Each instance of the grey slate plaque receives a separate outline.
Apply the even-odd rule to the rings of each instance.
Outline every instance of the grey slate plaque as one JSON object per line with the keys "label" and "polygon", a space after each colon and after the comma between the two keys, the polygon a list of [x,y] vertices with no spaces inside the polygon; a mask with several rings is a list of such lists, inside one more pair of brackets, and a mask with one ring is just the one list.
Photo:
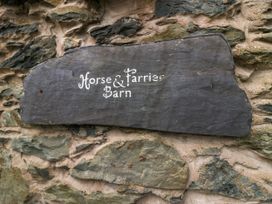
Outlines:
{"label": "grey slate plaque", "polygon": [[227,136],[244,136],[249,135],[252,117],[250,105],[245,94],[238,86],[234,76],[234,63],[230,48],[223,36],[216,34],[191,37],[179,40],[137,45],[123,46],[95,46],[75,49],[60,58],[50,60],[35,67],[24,81],[25,93],[22,102],[22,118],[26,123],[39,124],[82,124],[105,125],[146,129],[182,133]]}

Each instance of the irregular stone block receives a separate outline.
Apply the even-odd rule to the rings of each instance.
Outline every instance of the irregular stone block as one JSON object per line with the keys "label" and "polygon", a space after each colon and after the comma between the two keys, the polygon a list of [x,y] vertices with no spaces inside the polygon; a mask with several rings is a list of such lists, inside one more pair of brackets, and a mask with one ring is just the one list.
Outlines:
{"label": "irregular stone block", "polygon": [[153,36],[149,36],[145,38],[143,38],[142,42],[156,42],[160,41],[178,39],[183,38],[188,36],[206,34],[218,33],[222,33],[230,45],[232,47],[239,43],[245,41],[245,36],[244,32],[238,29],[234,28],[230,26],[223,26],[221,27],[217,26],[202,28],[197,25],[193,24],[189,24],[188,26],[183,26],[177,23],[174,24],[170,25],[169,25],[166,29],[159,33],[154,34]]}
{"label": "irregular stone block", "polygon": [[93,29],[90,31],[90,35],[95,38],[98,44],[109,43],[109,38],[115,35],[129,36],[133,36],[134,35],[142,28],[142,26],[141,22],[137,19],[132,18],[128,17],[123,17],[115,22],[114,24],[101,27],[97,27]]}
{"label": "irregular stone block", "polygon": [[18,34],[29,34],[33,33],[38,32],[38,28],[37,24],[25,24],[19,25],[9,22],[7,23],[2,23],[0,26],[0,37],[4,37],[16,34],[18,38]]}
{"label": "irregular stone block", "polygon": [[266,112],[271,113],[272,113],[272,104],[261,104],[263,105],[259,105],[258,108]]}
{"label": "irregular stone block", "polygon": [[205,28],[201,28],[196,25],[195,25],[191,27],[193,28],[188,29],[188,32],[194,35],[206,34],[215,33],[222,33],[228,42],[232,47],[239,43],[244,42],[245,40],[245,36],[244,32],[240,30],[230,26],[214,26]]}
{"label": "irregular stone block", "polygon": [[27,155],[33,155],[46,160],[51,161],[56,161],[60,160],[69,154],[69,138],[64,136],[50,137],[42,136],[38,136],[40,137],[26,138],[22,138],[14,139],[12,142],[12,146],[13,150],[23,153]]}
{"label": "irregular stone block", "polygon": [[167,0],[169,1],[162,0],[158,0],[156,1],[155,10],[155,15],[158,17],[168,16],[172,16],[178,14],[193,14],[197,15],[201,14],[206,15],[211,17],[217,15],[225,13],[229,7],[236,3],[236,0],[227,0],[229,1],[221,0],[210,0],[206,1],[198,0],[191,1],[193,0]]}
{"label": "irregular stone block", "polygon": [[20,116],[18,112],[15,110],[11,110],[13,111],[3,111],[0,116],[0,127],[16,127],[20,126],[21,122]]}
{"label": "irregular stone block", "polygon": [[266,33],[261,35],[260,37],[256,38],[256,40],[257,40],[265,42],[272,43],[272,32],[268,33]]}
{"label": "irregular stone block", "polygon": [[12,57],[0,63],[0,68],[30,68],[46,60],[55,56],[56,54],[56,46],[55,37],[51,36],[43,36],[37,38],[30,42],[21,49],[15,53]]}
{"label": "irregular stone block", "polygon": [[99,20],[100,18],[100,14],[95,12],[91,12],[87,9],[75,6],[64,6],[66,7],[62,7],[54,9],[48,14],[49,18],[50,18],[54,21],[61,22],[85,22],[95,22]]}
{"label": "irregular stone block", "polygon": [[95,155],[94,159],[87,161],[83,161],[72,169],[72,176],[76,178],[87,180],[89,179],[96,180],[103,180],[111,183],[129,185],[136,185],[153,188],[159,188],[172,190],[179,189],[185,189],[188,177],[188,167],[185,161],[181,159],[176,150],[164,144],[157,141],[139,140],[134,141],[116,142],[105,147]]}
{"label": "irregular stone block", "polygon": [[140,195],[127,194],[111,193],[106,194],[99,192],[95,192],[88,195],[84,194],[81,192],[77,190],[71,188],[65,185],[58,185],[54,186],[51,186],[51,187],[47,189],[45,194],[44,199],[49,202],[66,203],[90,204],[134,204],[137,199],[139,199]]}
{"label": "irregular stone block", "polygon": [[234,58],[236,63],[242,66],[252,67],[252,68],[256,69],[260,68],[261,69],[272,69],[272,49],[270,48],[262,48],[255,46],[250,46],[250,47],[243,48],[245,47],[239,47],[234,50]]}
{"label": "irregular stone block", "polygon": [[21,104],[23,120],[27,123],[40,124],[87,124],[117,126],[183,133],[231,136],[245,136],[249,134],[251,123],[251,109],[244,92],[239,89],[234,77],[234,63],[229,46],[221,35],[209,35],[194,37],[174,41],[128,46],[96,46],[77,49],[60,58],[49,61],[38,66],[25,80],[25,94]]}
{"label": "irregular stone block", "polygon": [[257,152],[262,156],[268,159],[272,160],[272,124],[264,124],[262,125],[254,126],[253,132],[251,137],[246,138],[242,140],[241,140],[239,144],[242,146],[247,147]]}
{"label": "irregular stone block", "polygon": [[215,158],[209,163],[201,167],[200,171],[200,175],[198,181],[192,183],[190,187],[192,189],[205,190],[209,191],[214,194],[218,194],[234,198],[246,200],[254,200],[271,201],[272,197],[272,194],[269,194],[266,189],[260,186],[256,183],[247,177],[242,175],[233,168],[226,160],[222,160]]}
{"label": "irregular stone block", "polygon": [[41,168],[34,166],[30,165],[27,170],[31,175],[34,178],[38,180],[44,181],[49,180],[50,180],[55,176],[50,175],[50,173],[48,168]]}

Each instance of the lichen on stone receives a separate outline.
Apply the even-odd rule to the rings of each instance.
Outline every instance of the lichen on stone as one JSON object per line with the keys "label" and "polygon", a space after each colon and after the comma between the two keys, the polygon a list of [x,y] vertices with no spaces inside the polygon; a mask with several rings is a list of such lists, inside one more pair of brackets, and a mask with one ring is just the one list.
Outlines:
{"label": "lichen on stone", "polygon": [[199,171],[200,173],[198,180],[191,184],[190,189],[192,189],[208,191],[214,194],[218,194],[229,197],[245,200],[254,200],[271,201],[272,197],[272,194],[269,194],[267,190],[249,178],[240,174],[240,173],[233,169],[233,168],[226,160],[222,160],[218,158],[214,158],[211,162],[202,166]]}
{"label": "lichen on stone", "polygon": [[158,141],[140,140],[134,141],[116,142],[105,147],[95,155],[94,159],[86,161],[84,160],[73,168],[71,175],[76,178],[86,180],[102,180],[111,183],[129,185],[136,185],[153,188],[157,188],[173,190],[178,189],[185,189],[188,177],[188,167],[185,161],[181,159],[176,150]]}
{"label": "lichen on stone", "polygon": [[81,192],[66,185],[56,185],[49,187],[45,192],[43,198],[45,200],[48,202],[58,203],[73,204],[127,204],[134,204],[136,200],[140,198],[142,196],[140,195],[130,194],[110,193],[94,192],[90,194],[88,194]]}
{"label": "lichen on stone", "polygon": [[60,160],[69,155],[69,148],[70,138],[66,136],[56,136],[52,137],[44,136],[37,136],[39,137],[23,138],[13,139],[12,144],[13,151],[14,150],[20,152],[27,155],[33,155],[45,160],[52,161],[56,161]]}
{"label": "lichen on stone", "polygon": [[142,39],[142,42],[146,43],[149,42],[155,42],[169,40],[178,39],[183,38],[189,36],[189,34],[184,26],[179,25],[181,24],[175,23],[177,24],[172,24],[167,27],[166,29],[159,33],[155,33],[154,35],[146,37]]}
{"label": "lichen on stone", "polygon": [[268,124],[264,124],[266,125],[261,125],[254,127],[254,128],[250,137],[242,139],[239,141],[238,145],[241,146],[249,148],[257,152],[264,157],[272,160],[272,125]]}
{"label": "lichen on stone", "polygon": [[0,127],[16,127],[20,126],[21,122],[21,119],[19,114],[16,110],[12,110],[10,111],[4,111],[1,113],[0,114]]}
{"label": "lichen on stone", "polygon": [[199,35],[216,33],[220,33],[224,35],[226,39],[232,47],[244,41],[245,40],[245,36],[244,32],[238,29],[234,28],[230,26],[225,26],[199,27],[198,25],[190,23],[186,26],[183,26],[178,23],[177,23],[167,26],[162,32],[156,33],[154,35],[146,37],[142,39],[142,42],[154,42],[168,40],[178,39],[194,35]]}
{"label": "lichen on stone", "polygon": [[29,190],[28,184],[27,183],[24,179],[21,174],[21,171],[17,168],[12,168],[11,165],[10,156],[6,151],[0,150],[0,203],[3,204],[23,204],[28,194]]}

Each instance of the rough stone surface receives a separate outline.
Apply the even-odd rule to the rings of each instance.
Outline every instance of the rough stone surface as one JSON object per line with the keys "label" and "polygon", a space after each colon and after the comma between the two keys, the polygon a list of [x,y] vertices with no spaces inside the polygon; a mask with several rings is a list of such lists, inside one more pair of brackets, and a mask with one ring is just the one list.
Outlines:
{"label": "rough stone surface", "polygon": [[23,204],[24,201],[28,194],[28,186],[26,182],[22,177],[21,175],[21,171],[19,169],[11,168],[4,168],[0,170],[1,173],[0,178],[0,192],[1,190],[0,199],[0,203],[7,204]]}
{"label": "rough stone surface", "polygon": [[28,186],[26,182],[22,177],[21,172],[19,169],[10,167],[10,159],[8,154],[2,150],[0,150],[0,199],[0,203],[3,204],[23,204],[28,194]]}
{"label": "rough stone surface", "polygon": [[215,33],[222,33],[231,46],[233,46],[237,45],[237,44],[245,41],[245,36],[244,32],[238,29],[234,28],[230,26],[220,26],[222,27],[216,26],[204,28],[200,28],[199,26],[194,25],[188,28],[188,32],[194,35],[204,34]]}
{"label": "rough stone surface", "polygon": [[64,136],[50,137],[43,136],[43,137],[24,138],[14,139],[12,142],[12,148],[16,151],[23,153],[27,155],[33,155],[49,161],[55,161],[59,160],[63,158],[69,154],[69,138]]}
{"label": "rough stone surface", "polygon": [[56,185],[58,186],[53,186],[49,188],[46,190],[45,199],[51,201],[51,202],[62,203],[73,203],[84,204],[85,202],[84,194],[78,191],[72,189],[65,185]]}
{"label": "rough stone surface", "polygon": [[110,193],[106,194],[99,192],[95,193],[95,192],[89,195],[87,195],[81,192],[64,185],[56,185],[58,186],[53,186],[47,189],[44,198],[47,202],[59,203],[72,204],[109,204],[107,203],[116,204],[134,204],[137,199],[141,196],[130,194],[124,195],[116,193]]}
{"label": "rough stone surface", "polygon": [[[230,136],[245,136],[249,134],[251,119],[250,107],[245,95],[238,87],[233,76],[233,60],[228,46],[221,34],[188,38],[182,40],[132,46],[100,47],[92,47],[76,50],[63,57],[43,64],[35,69],[25,81],[25,94],[22,104],[22,116],[25,123],[42,124],[87,124],[108,125],[135,128],[139,128],[172,132]],[[98,85],[92,89],[80,89],[78,84],[82,83],[80,76],[90,72],[90,76],[105,77],[111,76],[113,81],[117,74],[124,75],[125,68],[137,69],[137,74],[142,75],[152,73],[164,76],[161,81],[145,83],[130,84],[130,88],[125,81],[123,90],[131,90],[131,97],[120,98],[118,94],[105,97],[105,85]],[[104,55],[111,56],[105,61]],[[110,89],[118,93],[120,89]],[[158,61],[157,56],[162,56]],[[91,66],[95,59],[95,65]],[[72,108],[67,109],[67,105]]]}
{"label": "rough stone surface", "polygon": [[167,26],[167,28],[162,31],[151,36],[146,37],[142,39],[142,42],[146,43],[149,42],[156,42],[169,40],[180,39],[189,36],[189,33],[188,33],[186,28],[185,27],[180,25],[181,24],[175,23],[177,24],[174,24]]}
{"label": "rough stone surface", "polygon": [[88,10],[75,6],[68,6],[61,8],[57,8],[51,11],[48,15],[52,20],[59,22],[67,22],[78,21],[85,22],[89,20],[89,14]]}
{"label": "rough stone surface", "polygon": [[234,198],[240,198],[246,200],[254,200],[259,199],[265,201],[271,201],[272,197],[272,194],[269,194],[265,189],[261,187],[256,183],[233,169],[231,165],[227,161],[216,158],[209,163],[205,165],[200,169],[200,173],[199,180],[191,184],[191,188],[194,189],[205,190],[209,190],[210,192]]}
{"label": "rough stone surface", "polygon": [[272,48],[268,49],[269,48],[253,47],[249,47],[247,48],[237,48],[234,52],[234,58],[236,63],[242,66],[245,66],[255,68],[272,69]]}
{"label": "rough stone surface", "polygon": [[75,40],[71,38],[66,38],[64,41],[64,50],[66,51],[73,48],[79,47],[81,42],[79,40]]}
{"label": "rough stone surface", "polygon": [[222,0],[213,0],[205,1],[197,0],[193,1],[189,0],[172,0],[168,1],[160,0],[156,0],[155,14],[157,17],[170,16],[178,14],[194,14],[196,15],[203,14],[211,17],[217,15],[225,13],[229,7],[235,3],[236,3],[236,0],[230,0],[226,1]]}
{"label": "rough stone surface", "polygon": [[154,35],[144,38],[143,38],[142,42],[156,42],[160,41],[178,39],[186,37],[192,35],[201,35],[206,34],[219,33],[223,34],[226,39],[230,45],[232,47],[244,41],[245,41],[245,36],[244,32],[238,29],[234,28],[230,26],[225,26],[221,27],[217,26],[202,28],[197,25],[193,24],[189,24],[188,26],[183,26],[178,23],[176,23],[168,26],[166,29],[159,33],[155,33]]}
{"label": "rough stone surface", "polygon": [[9,22],[5,23],[0,24],[0,37],[4,37],[9,36],[9,37],[18,35],[19,34],[29,34],[33,33],[38,32],[38,29],[37,24],[27,24],[17,25],[13,23]]}
{"label": "rough stone surface", "polygon": [[42,62],[55,56],[56,54],[56,45],[55,38],[53,37],[49,37],[45,36],[43,37],[39,37],[35,39],[26,45],[21,49],[14,54],[13,56],[6,60],[0,63],[0,68],[30,68]]}
{"label": "rough stone surface", "polygon": [[258,126],[254,129],[252,134],[251,137],[241,141],[240,143],[242,146],[246,146],[256,151],[265,157],[272,160],[272,125],[261,125],[259,126]]}
{"label": "rough stone surface", "polygon": [[20,125],[21,121],[20,122],[20,117],[19,113],[15,110],[11,110],[13,111],[5,111],[1,113],[0,118],[0,127],[16,127]]}
{"label": "rough stone surface", "polygon": [[1,0],[0,3],[4,5],[11,5],[11,6],[24,4],[27,0]]}
{"label": "rough stone surface", "polygon": [[[94,159],[87,161],[83,161],[79,164],[75,166],[72,172],[73,177],[86,180],[92,179],[93,180],[103,180],[112,183],[128,185],[136,185],[153,188],[172,189],[184,189],[188,178],[188,167],[185,162],[184,162],[173,148],[157,141],[139,140],[134,141],[116,142],[105,147],[95,155]],[[163,176],[164,180],[160,180]]]}
{"label": "rough stone surface", "polygon": [[259,105],[258,108],[266,112],[272,113],[272,104],[261,104],[263,105]]}
{"label": "rough stone surface", "polygon": [[142,27],[142,26],[141,22],[137,19],[128,17],[124,17],[116,21],[114,24],[101,27],[97,27],[93,28],[90,32],[90,35],[95,38],[98,44],[110,43],[109,42],[109,38],[115,35],[130,36],[132,36],[136,34]]}
{"label": "rough stone surface", "polygon": [[50,180],[54,177],[51,175],[50,174],[50,173],[48,169],[49,168],[41,168],[34,166],[32,166],[32,165],[28,167],[28,172],[30,173],[33,178],[44,181],[45,180]]}

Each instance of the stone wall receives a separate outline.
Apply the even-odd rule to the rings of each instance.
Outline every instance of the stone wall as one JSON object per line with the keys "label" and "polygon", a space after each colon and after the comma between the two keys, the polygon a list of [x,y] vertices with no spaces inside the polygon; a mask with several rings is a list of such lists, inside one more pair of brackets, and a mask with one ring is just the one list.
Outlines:
{"label": "stone wall", "polygon": [[[43,204],[47,203],[88,204],[153,204],[180,203],[191,204],[214,203],[218,204],[263,203],[272,203],[272,19],[272,0],[168,0],[0,0],[0,158],[0,204]],[[32,67],[50,58],[62,56],[67,50],[77,47],[98,44],[108,44],[119,45],[167,40],[181,38],[192,35],[215,32],[223,33],[231,45],[236,65],[235,74],[240,87],[246,92],[253,108],[253,123],[251,135],[245,138],[214,137],[165,133],[131,129],[94,126],[41,126],[25,124],[20,119],[20,99],[24,92],[22,84],[24,78],[30,72]]]}

